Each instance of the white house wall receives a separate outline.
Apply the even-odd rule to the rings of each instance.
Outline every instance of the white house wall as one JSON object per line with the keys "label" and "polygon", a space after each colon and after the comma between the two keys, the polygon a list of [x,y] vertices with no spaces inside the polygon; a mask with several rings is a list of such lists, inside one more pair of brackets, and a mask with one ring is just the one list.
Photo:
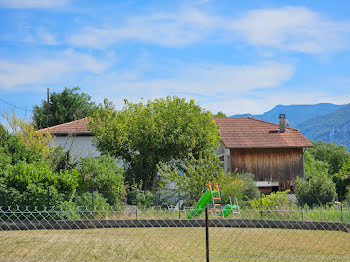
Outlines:
{"label": "white house wall", "polygon": [[82,157],[93,156],[91,157],[96,157],[100,155],[100,153],[92,143],[92,138],[94,137],[88,136],[78,136],[74,137],[70,136],[59,136],[54,138],[54,142],[55,146],[62,146],[65,152],[69,150],[70,150],[72,159],[76,160]]}

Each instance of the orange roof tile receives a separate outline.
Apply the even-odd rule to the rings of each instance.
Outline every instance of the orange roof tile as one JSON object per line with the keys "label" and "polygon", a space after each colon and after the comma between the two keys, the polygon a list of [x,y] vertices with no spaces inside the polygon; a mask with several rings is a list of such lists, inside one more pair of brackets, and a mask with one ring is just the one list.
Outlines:
{"label": "orange roof tile", "polygon": [[300,131],[296,129],[286,127],[286,131],[282,133],[277,132],[279,125],[267,122],[249,117],[250,118],[214,118],[214,120],[219,127],[221,137],[225,147],[228,148],[275,148],[298,147],[312,147],[312,143],[302,135]]}
{"label": "orange roof tile", "polygon": [[51,127],[38,130],[38,132],[49,132],[50,134],[57,135],[66,135],[70,134],[81,135],[93,135],[91,131],[87,128],[88,122],[88,118],[86,117],[79,120],[57,125]]}

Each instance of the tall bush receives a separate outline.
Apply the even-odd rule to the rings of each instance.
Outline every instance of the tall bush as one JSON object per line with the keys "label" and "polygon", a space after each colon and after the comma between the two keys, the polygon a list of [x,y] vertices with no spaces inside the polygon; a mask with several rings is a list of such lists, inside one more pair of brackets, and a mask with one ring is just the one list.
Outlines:
{"label": "tall bush", "polygon": [[321,173],[321,174],[314,176],[304,180],[304,179],[297,178],[295,188],[295,192],[297,197],[299,201],[302,205],[306,204],[310,206],[324,205],[333,201],[337,196],[335,183],[333,182],[331,178],[326,175]]}
{"label": "tall bush", "polygon": [[253,199],[259,197],[260,193],[259,189],[256,186],[254,182],[254,175],[249,173],[243,173],[239,174],[235,172],[236,173],[228,174],[222,182],[220,186],[222,202],[227,203],[235,198],[236,198],[241,205],[245,200]]}
{"label": "tall bush", "polygon": [[116,160],[112,157],[108,155],[102,155],[96,158],[92,157],[82,158],[77,166],[77,170],[81,173],[85,189],[89,190],[90,189],[97,190],[107,199],[109,204],[113,205],[118,204],[121,199],[124,195],[125,191],[124,184],[124,170],[116,164]]}

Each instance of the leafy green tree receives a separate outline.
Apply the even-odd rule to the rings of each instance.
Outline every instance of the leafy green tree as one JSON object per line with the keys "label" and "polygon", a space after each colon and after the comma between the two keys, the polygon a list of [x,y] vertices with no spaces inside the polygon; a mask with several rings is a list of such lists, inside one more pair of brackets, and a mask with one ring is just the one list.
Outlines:
{"label": "leafy green tree", "polygon": [[347,192],[347,188],[350,188],[350,159],[348,159],[344,164],[341,170],[337,173],[333,175],[333,180],[336,184],[336,186],[337,192],[340,198],[344,197],[345,196]]}
{"label": "leafy green tree", "polygon": [[337,194],[343,198],[346,193],[346,188],[349,184],[350,179],[349,177],[348,164],[350,160],[350,155],[347,151],[346,147],[338,145],[331,143],[326,143],[321,141],[313,142],[314,146],[315,147],[307,149],[305,153],[305,172],[306,178],[311,177],[317,176],[319,174],[324,174],[333,180],[336,185]]}
{"label": "leafy green tree", "polygon": [[42,209],[49,204],[52,207],[60,207],[66,201],[72,198],[75,192],[81,183],[81,176],[76,170],[55,172],[51,168],[44,155],[44,150],[38,149],[35,145],[25,146],[20,138],[10,133],[1,126],[0,129],[0,206],[18,206],[22,208],[28,206],[31,210],[35,207]]}
{"label": "leafy green tree", "polygon": [[19,161],[25,161],[28,163],[32,163],[36,161],[42,160],[44,157],[42,153],[34,146],[30,147],[26,147],[17,136],[11,134],[2,126],[0,126],[0,146],[1,150],[6,157],[10,162],[10,164],[15,164]]}
{"label": "leafy green tree", "polygon": [[312,155],[315,160],[322,161],[328,164],[329,174],[332,175],[339,172],[342,167],[347,160],[350,159],[350,155],[347,151],[347,149],[345,146],[333,144],[334,143],[327,143],[320,140],[316,141],[318,142],[313,142],[313,146],[312,148],[308,148],[307,151],[308,152]]}
{"label": "leafy green tree", "polygon": [[130,185],[134,179],[136,183],[143,182],[144,189],[154,189],[157,183],[158,174],[157,170],[157,166],[160,162],[167,163],[172,160],[180,160],[187,159],[191,156],[198,160],[200,152],[217,147],[219,140],[219,133],[216,125],[212,119],[211,113],[203,109],[192,101],[186,102],[186,100],[176,97],[159,98],[145,103],[134,104],[125,100],[124,108],[120,111],[116,111],[113,104],[105,100],[104,106],[101,105],[92,118],[89,125],[96,137],[96,143],[97,147],[101,152],[108,153],[115,157],[120,157],[126,163],[127,169],[126,178]]}
{"label": "leafy green tree", "polygon": [[224,113],[220,111],[216,114],[213,114],[213,117],[216,118],[224,118],[228,116]]}
{"label": "leafy green tree", "polygon": [[[33,116],[34,124],[36,129],[40,129],[44,128],[48,126],[52,126],[80,119],[84,117],[92,115],[96,107],[95,103],[91,101],[91,97],[85,93],[77,93],[80,89],[77,87],[72,88],[66,88],[60,93],[53,92],[50,97],[49,103],[46,101],[42,100],[41,106],[34,106],[33,111]],[[49,110],[49,116],[46,115]]]}
{"label": "leafy green tree", "polygon": [[175,189],[168,189],[171,191],[178,192],[182,195],[189,196],[190,200],[197,201],[201,196],[208,182],[216,182],[220,183],[224,180],[225,176],[220,160],[215,154],[213,150],[207,150],[201,152],[198,159],[192,156],[177,163],[159,164],[159,170],[161,175],[164,180],[166,189],[169,182],[175,183],[176,187]]}
{"label": "leafy green tree", "polygon": [[320,174],[325,174],[323,175],[329,176],[328,172],[329,166],[330,165],[326,162],[318,160],[315,159],[311,153],[307,150],[304,154],[304,161],[305,173],[305,177],[306,179],[317,176]]}
{"label": "leafy green tree", "polygon": [[109,204],[113,205],[119,203],[120,199],[123,197],[125,189],[124,188],[124,170],[120,167],[118,167],[114,158],[108,155],[102,155],[96,158],[90,157],[82,158],[78,164],[77,169],[81,174],[83,178],[85,189],[92,189],[97,190],[108,200]]}
{"label": "leafy green tree", "polygon": [[34,148],[40,152],[46,157],[47,157],[49,153],[54,147],[52,143],[52,137],[50,133],[46,132],[36,132],[34,124],[17,117],[16,116],[14,111],[12,114],[5,112],[4,115],[10,128],[12,134],[16,136],[22,144],[28,148]]}
{"label": "leafy green tree", "polygon": [[335,200],[336,196],[337,196],[335,183],[332,180],[327,174],[321,172],[321,174],[311,177],[307,179],[303,179],[297,178],[295,186],[295,192],[297,197],[302,205],[306,204],[310,206],[324,205],[331,202]]}

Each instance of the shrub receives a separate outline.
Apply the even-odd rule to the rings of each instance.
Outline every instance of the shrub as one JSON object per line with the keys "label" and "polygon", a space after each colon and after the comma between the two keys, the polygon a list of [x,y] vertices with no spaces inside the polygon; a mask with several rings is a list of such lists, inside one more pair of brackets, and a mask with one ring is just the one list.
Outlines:
{"label": "shrub", "polygon": [[127,203],[133,205],[135,205],[139,207],[148,207],[152,204],[154,197],[151,191],[147,190],[142,190],[142,183],[138,184],[134,183],[130,188],[128,191],[127,198]]}
{"label": "shrub", "polygon": [[76,206],[80,207],[80,209],[85,210],[83,209],[92,210],[109,210],[111,206],[107,203],[107,199],[103,197],[103,195],[97,191],[92,192],[94,193],[86,192],[81,195],[76,197],[76,201],[75,202]]}
{"label": "shrub", "polygon": [[333,175],[333,181],[336,183],[336,187],[337,191],[339,197],[343,197],[346,195],[347,189],[350,185],[350,159],[344,163],[344,164],[341,170],[337,173]]}
{"label": "shrub", "polygon": [[281,209],[279,210],[287,209],[288,202],[286,194],[290,192],[290,190],[285,190],[287,191],[272,193],[269,195],[263,195],[259,198],[248,200],[249,205],[254,209],[271,210],[276,210]]}
{"label": "shrub", "polygon": [[58,207],[62,201],[68,200],[79,185],[80,174],[75,170],[57,173],[52,172],[52,171],[46,162],[40,161],[33,163],[28,163],[24,161],[20,161],[13,165],[8,165],[0,175],[1,206],[18,206],[22,208],[27,207],[31,209],[38,208],[43,209],[49,206],[52,207]]}
{"label": "shrub", "polygon": [[304,179],[297,178],[295,188],[295,192],[297,197],[301,205],[307,204],[309,206],[313,207],[317,205],[324,205],[333,201],[337,197],[335,183],[333,183],[332,179],[325,174],[319,174],[319,175],[311,177],[308,179],[302,180]]}
{"label": "shrub", "polygon": [[98,190],[107,200],[110,205],[114,205],[119,203],[125,192],[124,185],[124,170],[120,167],[118,167],[114,158],[108,155],[103,155],[96,158],[90,157],[84,158],[79,161],[77,168],[83,178],[84,187],[89,190],[90,189]]}
{"label": "shrub", "polygon": [[254,181],[254,174],[248,173],[240,173],[242,174],[238,174],[238,178],[243,180],[244,182],[244,189],[243,193],[246,200],[251,199],[253,199],[259,197],[260,193],[260,192]]}
{"label": "shrub", "polygon": [[231,197],[233,201],[235,197],[242,206],[244,201],[258,197],[259,197],[260,193],[259,189],[256,186],[254,182],[254,175],[249,173],[243,173],[239,174],[236,172],[231,174],[228,174],[221,184],[220,187],[222,202],[225,203],[229,203]]}

